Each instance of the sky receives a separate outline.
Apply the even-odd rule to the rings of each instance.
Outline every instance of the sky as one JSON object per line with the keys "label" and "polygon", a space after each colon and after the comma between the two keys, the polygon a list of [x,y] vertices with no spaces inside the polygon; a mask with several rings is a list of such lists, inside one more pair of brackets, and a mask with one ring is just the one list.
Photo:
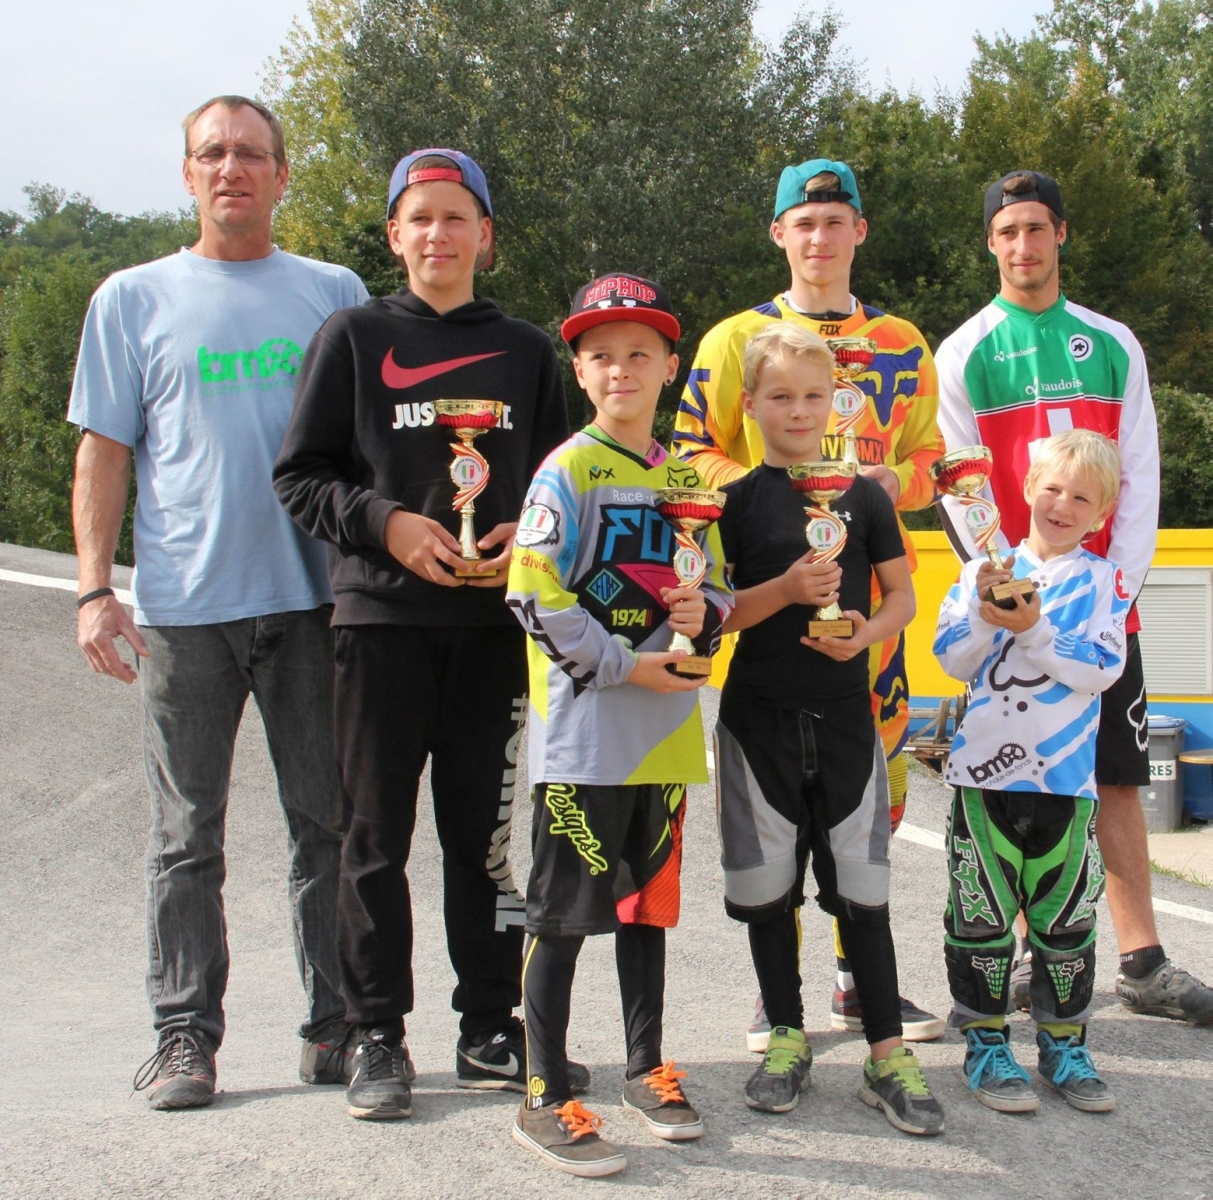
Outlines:
{"label": "sky", "polygon": [[[277,52],[294,19],[306,20],[306,0],[215,0],[187,5],[178,0],[46,0],[8,5],[0,47],[0,126],[6,130],[0,165],[0,209],[25,211],[24,185],[41,182],[89,196],[101,209],[127,214],[184,207],[189,202],[181,183],[181,117],[208,96],[225,93],[256,95],[267,59]],[[974,31],[991,38],[1001,30],[1020,38],[1032,30],[1035,13],[1052,9],[1048,0],[869,0],[841,8],[848,23],[840,38],[875,87],[888,82],[903,93],[912,88],[930,98],[939,88],[959,92],[972,56]],[[758,33],[776,41],[802,5],[798,0],[762,0],[755,20]]]}

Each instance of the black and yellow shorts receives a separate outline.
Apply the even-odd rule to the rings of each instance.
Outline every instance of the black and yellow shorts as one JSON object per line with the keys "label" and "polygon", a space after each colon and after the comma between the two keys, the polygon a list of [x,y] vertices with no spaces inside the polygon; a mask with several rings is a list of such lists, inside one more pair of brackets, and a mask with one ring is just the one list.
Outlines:
{"label": "black and yellow shorts", "polygon": [[675,926],[679,918],[682,836],[686,802],[686,784],[590,785],[551,782],[533,787],[532,847],[533,863],[527,891],[526,930],[534,936],[585,936],[612,932],[621,924],[641,924],[667,928]]}

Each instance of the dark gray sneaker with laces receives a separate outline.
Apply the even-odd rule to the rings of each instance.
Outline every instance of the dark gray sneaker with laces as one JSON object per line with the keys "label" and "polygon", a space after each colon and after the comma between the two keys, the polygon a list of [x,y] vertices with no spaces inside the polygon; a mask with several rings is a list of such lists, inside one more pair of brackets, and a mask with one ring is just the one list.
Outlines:
{"label": "dark gray sneaker with laces", "polygon": [[[506,1028],[496,1033],[474,1036],[461,1034],[457,1042],[456,1065],[456,1085],[462,1088],[485,1090],[509,1090],[526,1094],[527,1088],[525,1028],[522,1021],[513,1016]],[[589,1090],[590,1072],[584,1064],[568,1061],[567,1068],[569,1088],[574,1096]]]}
{"label": "dark gray sneaker with laces", "polygon": [[385,1120],[403,1119],[411,1116],[411,1090],[406,1069],[407,1051],[400,1030],[385,1028],[363,1029],[353,1060],[353,1074],[346,1092],[349,1115],[362,1119]]}
{"label": "dark gray sneaker with laces", "polygon": [[962,1071],[969,1087],[981,1103],[993,1110],[1007,1112],[1034,1112],[1040,1108],[1039,1098],[1032,1089],[1029,1075],[1016,1060],[1010,1047],[1008,1030],[974,1027],[965,1031],[967,1047]]}
{"label": "dark gray sneaker with laces", "polygon": [[795,1108],[802,1092],[810,1086],[812,1052],[803,1031],[781,1026],[771,1029],[767,1049],[761,1063],[745,1085],[745,1101],[749,1107],[762,1111],[781,1113]]}
{"label": "dark gray sneaker with laces", "polygon": [[669,1141],[692,1140],[701,1136],[704,1130],[702,1119],[686,1098],[680,1082],[687,1073],[677,1069],[673,1060],[668,1060],[659,1068],[625,1082],[622,1100],[624,1108],[639,1113],[656,1136]]}
{"label": "dark gray sneaker with laces", "polygon": [[1165,1017],[1195,1024],[1213,1023],[1213,988],[1208,987],[1185,970],[1174,966],[1166,959],[1160,966],[1143,979],[1137,979],[1118,973],[1115,987],[1116,993],[1126,1008],[1135,1013]]}
{"label": "dark gray sneaker with laces", "polygon": [[901,1131],[917,1135],[932,1136],[944,1132],[944,1113],[939,1103],[931,1094],[915,1055],[903,1046],[894,1049],[886,1060],[875,1062],[869,1057],[865,1063],[859,1096],[868,1106],[881,1108],[890,1124]]}
{"label": "dark gray sneaker with laces", "polygon": [[1036,1039],[1039,1051],[1038,1070],[1042,1078],[1062,1095],[1068,1104],[1082,1111],[1097,1112],[1113,1111],[1116,1102],[1095,1068],[1091,1056],[1085,1045],[1086,1033],[1085,1027],[1081,1035],[1055,1038],[1045,1030],[1039,1030]]}
{"label": "dark gray sneaker with laces", "polygon": [[573,1098],[563,1104],[530,1109],[525,1103],[521,1106],[511,1134],[516,1142],[539,1155],[556,1168],[580,1177],[601,1177],[622,1171],[627,1165],[626,1157],[618,1148],[602,1140],[597,1133],[602,1125],[601,1119]]}
{"label": "dark gray sneaker with laces", "polygon": [[156,1052],[141,1066],[133,1081],[134,1091],[147,1091],[147,1099],[151,1108],[159,1110],[173,1110],[211,1105],[216,1087],[215,1045],[208,1036],[193,1028],[162,1030]]}

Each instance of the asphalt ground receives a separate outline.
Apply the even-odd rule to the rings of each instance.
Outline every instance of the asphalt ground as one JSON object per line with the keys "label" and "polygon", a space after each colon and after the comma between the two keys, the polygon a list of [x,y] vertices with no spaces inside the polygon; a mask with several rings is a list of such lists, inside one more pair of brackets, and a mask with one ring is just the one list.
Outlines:
{"label": "asphalt ground", "polygon": [[[900,1134],[856,1097],[865,1048],[861,1037],[827,1031],[834,956],[828,919],[806,907],[803,964],[808,1029],[815,1052],[812,1087],[790,1115],[761,1115],[745,1107],[741,1088],[758,1060],[743,1048],[756,991],[744,931],[723,913],[711,787],[692,788],[686,833],[682,922],[669,936],[665,1050],[689,1071],[688,1088],[708,1127],[700,1142],[659,1143],[620,1104],[624,1047],[610,938],[589,939],[579,962],[569,1052],[592,1067],[594,1079],[587,1101],[629,1156],[627,1171],[606,1181],[580,1181],[554,1172],[509,1139],[517,1095],[460,1091],[454,1085],[455,1017],[441,922],[439,851],[424,799],[410,869],[416,908],[418,1007],[409,1020],[409,1043],[419,1069],[411,1121],[362,1123],[347,1116],[341,1088],[305,1087],[297,1078],[302,1001],[289,936],[283,823],[255,706],[250,706],[240,735],[229,808],[227,905],[232,956],[227,1039],[218,1056],[220,1093],[211,1109],[156,1113],[130,1087],[134,1071],[155,1047],[144,996],[144,853],[148,805],[140,762],[137,691],[91,673],[75,647],[73,592],[13,581],[12,573],[73,579],[72,559],[0,546],[0,810],[5,832],[0,863],[0,961],[6,998],[0,1027],[0,1195],[28,1197],[525,1196],[601,1193],[616,1196],[1088,1196],[1213,1194],[1213,1030],[1128,1014],[1113,997],[1114,943],[1105,905],[1101,904],[1096,1006],[1088,1043],[1119,1104],[1114,1114],[1080,1114],[1043,1087],[1040,1113],[1014,1117],[984,1109],[968,1094],[961,1077],[962,1041],[954,1031],[917,1051],[947,1112],[947,1133],[929,1141]],[[941,849],[948,794],[933,778],[914,773],[905,832],[893,842],[893,910],[902,992],[937,1013],[949,1008],[941,945],[945,873]],[[1213,890],[1155,875],[1162,938],[1173,960],[1213,980]],[[529,862],[530,805],[520,802],[514,838],[516,875],[525,880]],[[1021,1062],[1033,1067],[1032,1024],[1021,1014],[1010,1022]],[[716,695],[705,691],[705,721],[712,721]]]}

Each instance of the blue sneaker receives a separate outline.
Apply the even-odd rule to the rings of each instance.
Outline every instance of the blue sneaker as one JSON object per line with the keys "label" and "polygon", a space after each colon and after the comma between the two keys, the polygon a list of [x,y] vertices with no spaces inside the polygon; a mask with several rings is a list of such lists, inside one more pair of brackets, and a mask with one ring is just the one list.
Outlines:
{"label": "blue sneaker", "polygon": [[1085,1027],[1081,1035],[1056,1039],[1045,1030],[1038,1030],[1036,1039],[1039,1050],[1038,1072],[1047,1083],[1062,1094],[1068,1104],[1082,1111],[1095,1112],[1112,1111],[1115,1107],[1115,1100],[1095,1069],[1090,1053],[1085,1045],[1086,1033]]}
{"label": "blue sneaker", "polygon": [[974,1027],[965,1031],[967,1046],[963,1072],[969,1087],[981,1103],[994,1110],[1005,1112],[1032,1112],[1039,1109],[1040,1101],[1031,1086],[1030,1076],[1016,1061],[1009,1043],[1009,1031]]}

